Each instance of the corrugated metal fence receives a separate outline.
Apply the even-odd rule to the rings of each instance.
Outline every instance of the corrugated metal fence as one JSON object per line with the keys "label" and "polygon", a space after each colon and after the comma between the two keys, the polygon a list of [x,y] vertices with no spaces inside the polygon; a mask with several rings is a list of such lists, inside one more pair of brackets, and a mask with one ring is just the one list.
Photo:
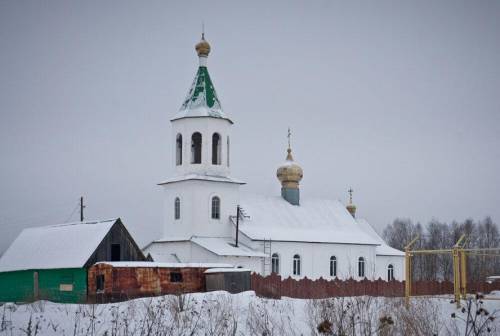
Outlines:
{"label": "corrugated metal fence", "polygon": [[[316,299],[340,296],[357,296],[364,295],[390,297],[404,297],[405,281],[400,281],[368,280],[366,279],[358,281],[352,279],[344,280],[326,280],[321,278],[316,280],[305,278],[298,280],[290,278],[282,279],[281,276],[274,274],[264,277],[254,273],[251,276],[251,288],[255,291],[257,295],[270,298],[277,298],[286,297],[308,299]],[[434,295],[453,294],[453,283],[449,281],[415,281],[412,286],[413,290],[411,295]],[[473,282],[468,284],[468,292],[473,293],[477,292],[488,293],[494,290],[500,290],[500,282],[491,283],[483,282]]]}

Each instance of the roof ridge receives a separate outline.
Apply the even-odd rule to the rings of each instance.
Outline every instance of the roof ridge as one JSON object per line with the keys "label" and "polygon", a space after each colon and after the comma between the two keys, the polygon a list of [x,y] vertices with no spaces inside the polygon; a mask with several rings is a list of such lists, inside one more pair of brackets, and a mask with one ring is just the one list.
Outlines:
{"label": "roof ridge", "polygon": [[41,228],[58,227],[70,226],[83,225],[95,225],[100,223],[115,222],[120,218],[118,216],[117,218],[113,218],[104,220],[97,220],[78,222],[64,223],[56,224],[52,224],[39,226],[28,228],[26,229],[37,229]]}

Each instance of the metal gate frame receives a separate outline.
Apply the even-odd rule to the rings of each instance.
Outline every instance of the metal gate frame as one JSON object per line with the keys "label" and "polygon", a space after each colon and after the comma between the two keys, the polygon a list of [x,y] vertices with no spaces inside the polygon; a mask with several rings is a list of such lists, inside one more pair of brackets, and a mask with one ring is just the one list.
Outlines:
{"label": "metal gate frame", "polygon": [[[405,246],[405,303],[407,308],[409,307],[411,294],[412,282],[412,257],[417,254],[451,254],[453,258],[453,270],[454,298],[458,309],[460,306],[460,298],[465,299],[467,294],[467,278],[466,259],[467,255],[491,255],[486,252],[500,252],[500,248],[487,248],[467,249],[464,247],[466,234],[463,234],[451,249],[421,250],[411,250],[411,248],[420,237],[418,236],[413,239],[410,243]],[[493,254],[493,256],[500,257],[500,254]]]}

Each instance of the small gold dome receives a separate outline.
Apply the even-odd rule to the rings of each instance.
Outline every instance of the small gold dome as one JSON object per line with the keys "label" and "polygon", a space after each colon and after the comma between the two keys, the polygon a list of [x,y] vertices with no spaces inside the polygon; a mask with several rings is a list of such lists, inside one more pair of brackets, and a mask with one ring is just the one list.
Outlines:
{"label": "small gold dome", "polygon": [[356,211],[356,206],[353,204],[348,204],[346,207],[347,211],[353,216],[351,217],[355,217]]}
{"label": "small gold dome", "polygon": [[298,188],[299,183],[303,177],[303,170],[298,164],[294,162],[291,154],[291,150],[289,147],[287,151],[288,152],[286,162],[277,169],[277,177],[281,183],[283,188]]}
{"label": "small gold dome", "polygon": [[204,35],[203,33],[202,36],[202,37],[200,42],[196,44],[195,49],[196,50],[199,57],[208,57],[209,54],[211,49],[210,44],[205,40]]}
{"label": "small gold dome", "polygon": [[353,192],[352,188],[349,188],[348,192],[349,194],[349,202],[346,206],[347,211],[355,218],[356,210],[357,209],[355,205],[353,204],[352,197]]}

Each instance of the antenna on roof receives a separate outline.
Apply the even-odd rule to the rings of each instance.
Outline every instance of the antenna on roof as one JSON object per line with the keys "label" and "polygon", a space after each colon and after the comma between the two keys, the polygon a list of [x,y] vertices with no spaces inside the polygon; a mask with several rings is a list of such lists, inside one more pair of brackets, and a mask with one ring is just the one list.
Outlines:
{"label": "antenna on roof", "polygon": [[81,196],[80,199],[80,221],[83,222],[84,220],[84,209],[86,206],[84,204],[83,196]]}

